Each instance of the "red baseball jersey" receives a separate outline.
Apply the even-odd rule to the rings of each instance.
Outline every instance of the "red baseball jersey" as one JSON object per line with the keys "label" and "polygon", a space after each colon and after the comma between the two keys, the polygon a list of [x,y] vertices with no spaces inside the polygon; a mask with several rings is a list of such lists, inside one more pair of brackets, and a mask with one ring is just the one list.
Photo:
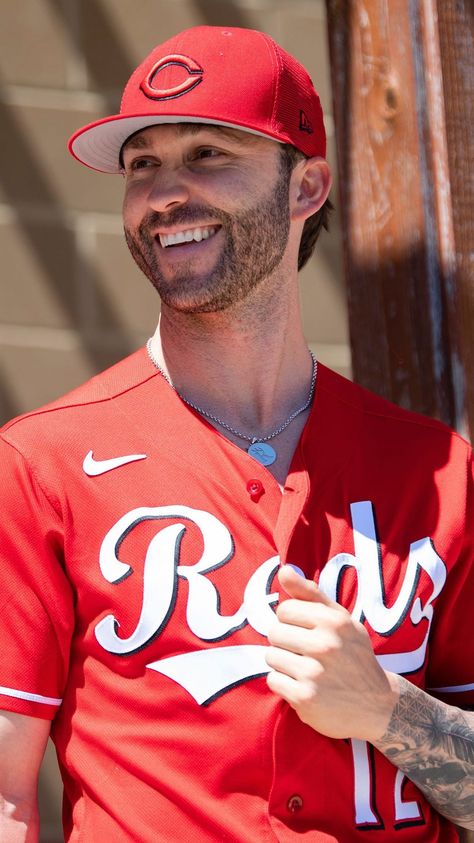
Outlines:
{"label": "red baseball jersey", "polygon": [[183,403],[141,350],[62,399],[6,425],[0,439],[2,469],[0,541],[0,705],[6,709],[50,720],[65,785],[65,837],[70,843],[116,841],[132,843],[282,841],[420,841],[444,843],[458,839],[453,827],[433,810],[415,786],[384,757],[363,741],[328,739],[302,723],[292,709],[266,688],[265,638],[279,598],[277,572],[281,561],[293,562],[366,625],[380,664],[454,704],[474,703],[473,568],[473,474],[469,445],[439,423],[402,411],[320,366],[314,405],[300,441],[283,491],[270,473]]}

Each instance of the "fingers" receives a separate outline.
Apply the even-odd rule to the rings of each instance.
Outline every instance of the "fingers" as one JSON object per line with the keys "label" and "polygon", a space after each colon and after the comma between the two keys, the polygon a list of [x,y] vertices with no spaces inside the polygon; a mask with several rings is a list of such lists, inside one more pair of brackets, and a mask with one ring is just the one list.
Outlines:
{"label": "fingers", "polygon": [[301,721],[323,734],[336,738],[354,737],[367,740],[380,733],[380,713],[382,709],[385,724],[388,707],[394,705],[390,696],[387,703],[387,680],[375,657],[369,635],[363,624],[353,619],[345,608],[327,598],[314,583],[302,577],[287,565],[280,568],[279,577],[281,586],[290,597],[277,607],[275,620],[268,632],[269,646],[265,657],[270,669],[267,679],[269,689],[293,707]]}
{"label": "fingers", "polygon": [[274,671],[296,680],[303,680],[316,681],[324,669],[316,659],[275,647],[269,647],[266,652],[265,658],[269,667]]}
{"label": "fingers", "polygon": [[272,671],[267,676],[267,684],[269,689],[284,700],[291,706],[296,709],[301,705],[311,699],[310,686],[306,686],[297,680],[283,673]]}
{"label": "fingers", "polygon": [[299,626],[277,623],[270,628],[268,635],[268,640],[271,646],[302,655],[307,654],[311,654],[314,647],[313,639],[314,635],[312,628],[303,628]]}
{"label": "fingers", "polygon": [[322,623],[317,625],[305,626],[301,624],[285,623],[278,621],[269,629],[268,636],[270,647],[288,651],[300,655],[307,656],[325,661],[339,652],[343,644],[344,633],[341,634],[341,625],[336,617],[336,622]]}
{"label": "fingers", "polygon": [[271,647],[268,651],[266,657],[268,663],[271,668],[266,681],[270,690],[279,696],[299,712],[301,719],[306,720],[301,709],[305,706],[314,705],[318,692],[318,680],[324,673],[322,666],[314,659],[301,656]]}
{"label": "fingers", "polygon": [[[287,651],[298,656],[304,656],[325,661],[327,657],[336,654],[341,648],[343,639],[351,632],[353,623],[349,613],[342,607],[328,599],[317,587],[314,583],[301,577],[290,566],[284,566],[280,572],[280,580],[284,580],[284,589],[292,592],[290,599],[283,601],[277,608],[275,621],[267,632],[270,649],[274,653]],[[285,670],[284,666],[268,662],[277,670]]]}
{"label": "fingers", "polygon": [[306,600],[310,602],[319,602],[325,605],[332,606],[336,605],[322,592],[312,580],[309,580],[296,573],[293,567],[287,564],[282,566],[279,571],[278,576],[280,584],[284,590],[289,596],[299,600]]}
{"label": "fingers", "polygon": [[348,613],[343,607],[329,599],[317,586],[314,582],[298,575],[290,565],[284,565],[278,573],[280,584],[290,598],[281,602],[276,611],[277,619],[282,623],[304,628],[311,629],[321,624],[332,626],[343,623]]}
{"label": "fingers", "polygon": [[308,629],[312,629],[322,623],[330,625],[336,623],[339,617],[339,612],[335,613],[333,609],[320,604],[294,599],[289,599],[280,604],[277,608],[276,613],[277,619],[283,624],[288,624]]}

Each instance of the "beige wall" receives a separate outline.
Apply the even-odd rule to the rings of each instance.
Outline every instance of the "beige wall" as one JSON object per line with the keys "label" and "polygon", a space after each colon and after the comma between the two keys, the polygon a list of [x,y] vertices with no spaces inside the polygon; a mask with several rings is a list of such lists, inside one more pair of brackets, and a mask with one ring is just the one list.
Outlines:
{"label": "beige wall", "polygon": [[[267,31],[307,66],[319,90],[327,116],[330,161],[335,165],[324,0],[79,0],[0,0],[2,23],[0,31],[0,125],[1,129],[0,246],[2,273],[0,288],[0,421],[52,399],[141,344],[154,329],[158,311],[156,296],[134,265],[123,243],[120,214],[122,183],[121,177],[96,174],[77,164],[66,152],[66,139],[79,125],[117,110],[120,92],[129,72],[155,44],[187,26],[204,23],[255,27]],[[336,217],[331,236],[323,235],[317,254],[302,274],[303,315],[307,339],[322,361],[348,375],[350,369],[339,229]],[[42,778],[43,840],[58,840],[58,805],[54,766],[50,758]]]}

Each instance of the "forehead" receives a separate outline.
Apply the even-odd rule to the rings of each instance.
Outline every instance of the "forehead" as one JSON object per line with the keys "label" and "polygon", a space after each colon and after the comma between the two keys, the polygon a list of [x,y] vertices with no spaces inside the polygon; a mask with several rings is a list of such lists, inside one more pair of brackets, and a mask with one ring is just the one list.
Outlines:
{"label": "forehead", "polygon": [[189,122],[181,122],[179,123],[153,125],[140,130],[132,135],[123,143],[121,153],[128,149],[144,149],[150,146],[154,140],[167,137],[169,141],[176,139],[197,137],[201,135],[213,137],[217,140],[225,140],[236,145],[241,145],[245,147],[263,145],[267,145],[272,148],[280,146],[277,141],[249,132],[213,124]]}

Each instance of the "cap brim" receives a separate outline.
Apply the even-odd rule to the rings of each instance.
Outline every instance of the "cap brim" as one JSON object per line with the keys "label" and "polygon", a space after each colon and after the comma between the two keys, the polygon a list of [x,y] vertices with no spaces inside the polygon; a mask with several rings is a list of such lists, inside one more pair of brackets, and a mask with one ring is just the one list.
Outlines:
{"label": "cap brim", "polygon": [[87,166],[100,172],[113,173],[121,172],[119,161],[120,152],[125,141],[134,133],[150,126],[185,122],[218,125],[247,132],[283,143],[287,140],[242,125],[209,118],[171,115],[144,114],[131,116],[113,115],[90,124],[78,130],[70,139],[68,145],[69,150],[76,159]]}

